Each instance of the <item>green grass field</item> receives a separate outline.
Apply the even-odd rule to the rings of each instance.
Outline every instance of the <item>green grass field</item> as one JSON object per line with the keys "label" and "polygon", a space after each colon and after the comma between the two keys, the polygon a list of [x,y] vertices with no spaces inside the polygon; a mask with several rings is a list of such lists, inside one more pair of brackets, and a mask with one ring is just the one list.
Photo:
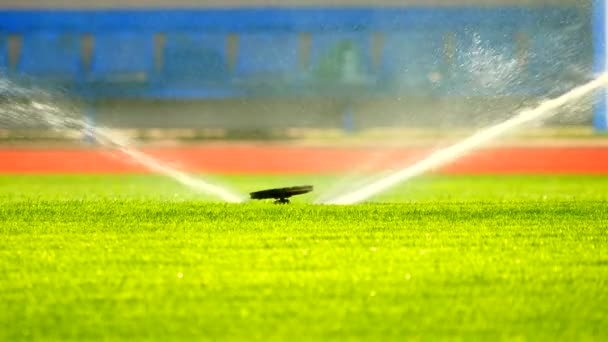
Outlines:
{"label": "green grass field", "polygon": [[[0,340],[253,340],[513,340],[608,340],[608,177],[422,177],[376,199],[378,203],[343,207],[311,205],[314,195],[305,195],[290,206],[278,206],[267,203],[217,204],[164,178],[152,176],[0,176]],[[244,192],[272,186],[315,184],[319,194],[341,181],[333,177],[216,177]]]}

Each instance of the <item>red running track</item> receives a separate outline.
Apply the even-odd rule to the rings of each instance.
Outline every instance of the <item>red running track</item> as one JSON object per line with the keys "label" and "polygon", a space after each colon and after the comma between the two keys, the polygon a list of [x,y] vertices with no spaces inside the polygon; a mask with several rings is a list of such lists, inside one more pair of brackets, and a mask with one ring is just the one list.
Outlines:
{"label": "red running track", "polygon": [[[377,149],[369,148],[334,148],[230,146],[217,147],[162,149],[149,149],[143,151],[183,171],[231,174],[287,174],[363,172],[401,168],[412,164],[433,151],[427,149],[409,148]],[[587,147],[565,148],[505,148],[478,151],[436,171],[447,174],[577,174],[608,175],[608,147]],[[126,157],[115,152],[96,150],[48,150],[0,149],[0,173],[10,174],[137,173],[148,172],[145,168]]]}

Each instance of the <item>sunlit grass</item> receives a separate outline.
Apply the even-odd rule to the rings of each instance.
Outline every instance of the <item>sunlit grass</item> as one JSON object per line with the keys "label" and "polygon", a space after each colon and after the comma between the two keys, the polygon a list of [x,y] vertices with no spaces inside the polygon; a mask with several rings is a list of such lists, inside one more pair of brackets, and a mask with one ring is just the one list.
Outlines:
{"label": "sunlit grass", "polygon": [[[608,233],[608,178],[596,177],[427,177],[413,181],[377,199],[381,203],[342,207],[305,204],[316,197],[308,194],[287,207],[257,202],[238,205],[204,202],[199,195],[161,178],[149,176],[0,176],[0,341],[40,339],[79,340],[202,340],[206,339],[277,340],[363,339],[367,340],[442,339],[489,340],[512,339],[543,340],[605,340],[608,334]],[[284,185],[315,184],[319,193],[336,183],[335,177],[217,177],[243,192]]]}

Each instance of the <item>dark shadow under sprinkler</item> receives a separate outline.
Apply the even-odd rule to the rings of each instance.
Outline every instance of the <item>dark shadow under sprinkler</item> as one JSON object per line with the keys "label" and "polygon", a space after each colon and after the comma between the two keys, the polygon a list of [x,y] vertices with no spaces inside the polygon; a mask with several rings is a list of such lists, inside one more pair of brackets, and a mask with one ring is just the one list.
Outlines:
{"label": "dark shadow under sprinkler", "polygon": [[266,199],[275,199],[274,204],[290,204],[289,198],[293,196],[309,193],[309,192],[313,191],[313,186],[307,185],[305,186],[298,186],[265,190],[250,193],[251,199],[261,200]]}

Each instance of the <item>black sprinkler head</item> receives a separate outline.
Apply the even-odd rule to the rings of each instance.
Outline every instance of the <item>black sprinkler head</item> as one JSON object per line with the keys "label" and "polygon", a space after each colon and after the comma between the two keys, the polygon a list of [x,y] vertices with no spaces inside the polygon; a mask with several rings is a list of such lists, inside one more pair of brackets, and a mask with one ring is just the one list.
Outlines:
{"label": "black sprinkler head", "polygon": [[293,196],[298,195],[304,194],[313,191],[313,186],[307,185],[305,186],[298,186],[265,190],[250,193],[251,199],[255,199],[259,200],[266,199],[275,199],[274,204],[286,204],[290,203],[289,198]]}

